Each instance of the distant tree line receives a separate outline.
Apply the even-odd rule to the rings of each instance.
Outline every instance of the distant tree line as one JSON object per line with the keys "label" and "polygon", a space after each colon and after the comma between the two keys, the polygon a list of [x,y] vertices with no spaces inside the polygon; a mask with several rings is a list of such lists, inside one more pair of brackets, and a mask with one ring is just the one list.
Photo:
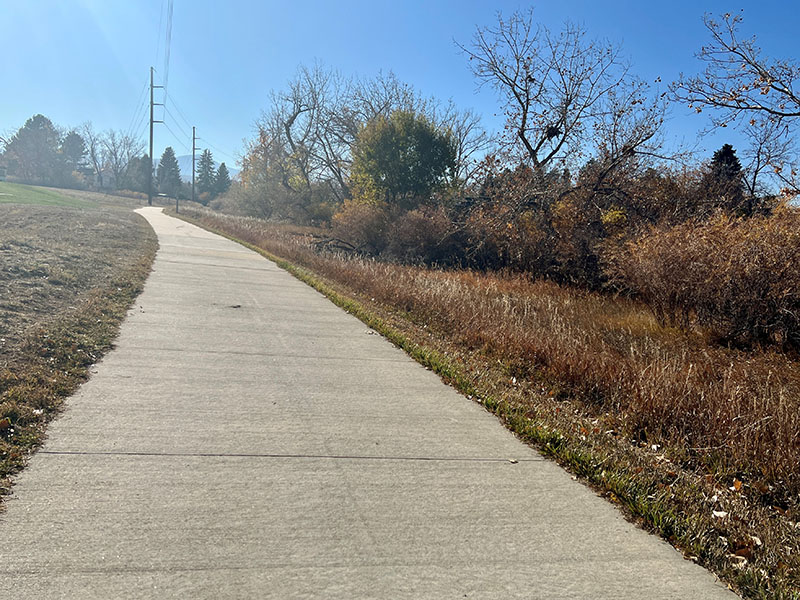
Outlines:
{"label": "distant tree line", "polygon": [[[88,122],[76,129],[64,129],[55,125],[45,115],[37,114],[27,120],[25,124],[0,146],[0,165],[10,179],[25,183],[71,188],[85,188],[103,190],[127,190],[144,193],[148,192],[150,159],[144,152],[144,143],[121,131],[111,130],[100,133]],[[172,148],[167,147],[154,173],[154,191],[171,196],[190,197],[190,187],[182,181],[176,156]],[[216,170],[210,150],[205,150],[200,160],[200,199],[204,203],[227,191],[231,184],[230,173],[223,162]]]}
{"label": "distant tree line", "polygon": [[146,192],[148,160],[143,153],[144,144],[124,132],[112,130],[102,133],[97,133],[89,122],[76,129],[65,129],[57,126],[44,115],[38,114],[32,117],[4,143],[0,157],[0,165],[4,166],[8,176],[21,182],[64,187],[108,189],[126,189]]}
{"label": "distant tree line", "polygon": [[[214,206],[254,216],[331,227],[331,246],[385,257],[487,268],[514,268],[540,276],[597,287],[604,284],[603,249],[635,237],[648,227],[708,215],[720,210],[745,218],[771,209],[776,179],[791,192],[795,170],[784,165],[793,156],[791,143],[765,135],[779,127],[790,133],[789,98],[778,102],[745,152],[745,167],[729,143],[704,162],[663,145],[665,118],[669,101],[693,95],[703,79],[683,79],[666,91],[635,76],[618,46],[589,38],[584,28],[569,23],[559,32],[536,24],[532,11],[500,16],[494,26],[477,28],[473,42],[460,46],[478,82],[495,90],[507,122],[502,134],[491,139],[475,114],[421,95],[391,74],[353,80],[321,66],[301,67],[284,90],[272,93],[270,106],[256,123],[258,134],[246,147],[240,184]],[[707,25],[722,49],[739,49],[722,35],[735,36],[736,20],[726,16],[727,29],[707,18]],[[745,47],[765,87],[769,65],[761,63],[751,43]],[[407,233],[420,242],[420,251],[401,237]],[[713,93],[705,89],[706,102],[713,102]],[[721,103],[727,91],[716,90]],[[719,53],[711,55],[722,69]]]}
{"label": "distant tree line", "polygon": [[[196,184],[197,200],[204,205],[221,194],[227,192],[231,185],[231,179],[225,163],[221,163],[215,171],[213,157],[210,151],[205,149],[196,168]],[[189,183],[182,180],[178,160],[172,147],[167,147],[161,157],[156,172],[155,181],[159,192],[168,196],[186,199],[191,199],[191,187]]]}

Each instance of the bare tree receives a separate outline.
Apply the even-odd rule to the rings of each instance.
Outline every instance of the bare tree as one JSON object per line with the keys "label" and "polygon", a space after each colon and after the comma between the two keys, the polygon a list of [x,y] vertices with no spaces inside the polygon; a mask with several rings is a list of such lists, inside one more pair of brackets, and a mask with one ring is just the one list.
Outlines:
{"label": "bare tree", "polygon": [[428,116],[432,123],[449,134],[454,142],[456,152],[455,165],[452,175],[451,187],[456,190],[460,190],[474,182],[475,177],[479,170],[481,160],[494,146],[496,141],[494,137],[489,134],[482,125],[480,116],[470,109],[461,110],[451,101],[442,109],[437,108]]}
{"label": "bare tree", "polygon": [[120,186],[130,161],[144,151],[144,143],[121,131],[108,130],[102,138],[101,142],[106,166],[110,169],[114,178],[114,186]]}
{"label": "bare tree", "polygon": [[463,184],[474,168],[472,156],[486,148],[488,138],[475,113],[459,111],[452,103],[443,106],[434,99],[421,97],[413,87],[398,80],[393,73],[369,79],[356,80],[344,78],[338,73],[317,64],[312,67],[301,66],[285,90],[272,93],[272,107],[263,113],[257,124],[258,136],[250,144],[243,166],[244,193],[250,190],[260,189],[259,195],[265,197],[267,189],[271,189],[273,213],[277,218],[285,208],[296,214],[307,210],[309,203],[329,201],[338,203],[351,198],[350,179],[353,146],[361,129],[368,123],[379,117],[388,118],[395,111],[402,110],[423,115],[436,127],[452,136],[459,148],[459,170],[452,184]]}
{"label": "bare tree", "polygon": [[[751,143],[743,152],[745,177],[743,181],[750,197],[758,197],[767,195],[769,190],[764,181],[776,182],[789,189],[797,189],[797,170],[796,166],[798,153],[794,137],[789,134],[787,124],[769,117],[760,119],[753,119],[744,126],[744,134]],[[784,173],[784,165],[788,165],[788,172]]]}
{"label": "bare tree", "polygon": [[[535,26],[532,11],[525,13],[516,12],[506,19],[499,14],[497,26],[477,29],[471,48],[459,45],[469,59],[473,72],[481,83],[491,85],[499,94],[503,102],[507,120],[504,146],[513,156],[530,161],[537,172],[543,173],[558,164],[565,166],[582,157],[587,158],[595,133],[592,127],[608,118],[612,111],[620,109],[614,94],[620,87],[629,88],[634,80],[620,55],[620,50],[611,44],[588,40],[585,30],[569,23],[558,35],[543,26]],[[630,99],[638,102],[623,109],[634,111],[647,86],[637,81]],[[660,117],[653,115],[650,125],[660,126]],[[635,151],[638,145],[622,147],[626,151]],[[649,141],[654,136],[646,136],[642,141]]]}
{"label": "bare tree", "polygon": [[91,122],[87,122],[80,126],[80,134],[83,138],[86,146],[87,156],[95,176],[95,181],[100,188],[103,188],[103,172],[105,165],[105,151],[102,134],[95,131]]}
{"label": "bare tree", "polygon": [[702,47],[696,57],[706,65],[703,73],[692,77],[681,76],[671,87],[673,98],[685,103],[699,113],[711,108],[710,117],[713,127],[739,126],[751,142],[751,148],[745,152],[750,159],[747,181],[751,194],[756,194],[758,181],[766,175],[790,192],[800,192],[798,177],[798,158],[794,146],[794,136],[800,114],[800,93],[796,89],[800,73],[800,65],[790,60],[777,60],[763,56],[754,37],[739,39],[738,28],[742,20],[742,16],[725,13],[719,22],[708,15],[704,15],[704,23],[711,35],[711,44]]}
{"label": "bare tree", "polygon": [[[512,210],[520,213],[535,207],[542,209],[556,199],[575,192],[569,172],[581,172],[577,185],[591,197],[615,195],[623,192],[619,183],[625,179],[614,175],[624,173],[630,177],[652,165],[653,160],[675,158],[661,154],[661,131],[666,110],[666,94],[654,92],[650,85],[632,75],[618,48],[609,43],[589,40],[584,29],[568,23],[558,35],[534,23],[532,10],[525,13],[516,12],[506,19],[499,14],[497,26],[477,30],[471,47],[460,46],[469,59],[474,73],[482,85],[490,85],[497,91],[504,105],[507,122],[500,144],[502,155],[495,165],[484,163],[490,182],[502,182],[502,201]],[[496,172],[498,164],[501,170],[517,166],[513,176]]]}
{"label": "bare tree", "polygon": [[795,81],[800,75],[800,66],[789,60],[775,60],[763,57],[754,37],[742,40],[738,38],[737,29],[742,20],[741,16],[725,13],[722,22],[715,21],[710,15],[704,15],[704,22],[712,37],[712,44],[702,47],[697,57],[706,64],[705,72],[694,77],[681,77],[673,86],[673,92],[678,100],[684,101],[699,112],[705,107],[719,109],[711,118],[716,125],[724,126],[741,118],[749,120],[753,113],[761,113],[779,119],[800,117],[800,95],[794,89]]}

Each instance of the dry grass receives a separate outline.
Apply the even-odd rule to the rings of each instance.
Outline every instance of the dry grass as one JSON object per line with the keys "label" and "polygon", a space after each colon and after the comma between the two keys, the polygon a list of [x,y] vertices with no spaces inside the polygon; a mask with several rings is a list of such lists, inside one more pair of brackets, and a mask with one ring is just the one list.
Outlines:
{"label": "dry grass", "polygon": [[691,220],[675,226],[654,228],[640,238],[611,251],[607,257],[611,273],[617,284],[632,290],[645,300],[663,322],[673,323],[685,328],[701,326],[724,342],[738,346],[773,345],[800,350],[800,276],[797,266],[800,261],[800,211],[783,207],[769,215],[743,219],[720,214],[708,220]]}
{"label": "dry grass", "polygon": [[[46,191],[49,206],[30,204],[1,204],[0,215],[4,226],[0,234],[0,497],[11,490],[9,477],[23,468],[29,456],[42,442],[47,424],[58,411],[63,401],[88,375],[88,368],[109,349],[129,305],[138,294],[150,268],[157,246],[155,235],[142,218],[119,206],[93,204],[91,199],[82,196],[74,201],[53,191]],[[31,191],[30,198],[35,201],[38,188],[17,187]]]}
{"label": "dry grass", "polygon": [[196,211],[191,217],[312,271],[341,293],[359,298],[360,313],[381,315],[390,338],[417,355],[467,393],[475,394],[515,431],[586,478],[647,526],[659,532],[687,554],[727,578],[749,597],[797,598],[800,590],[800,508],[800,362],[777,352],[737,351],[715,346],[702,337],[659,325],[644,305],[518,277],[459,271],[449,272],[399,266],[314,253],[307,236],[249,219],[223,217]]}

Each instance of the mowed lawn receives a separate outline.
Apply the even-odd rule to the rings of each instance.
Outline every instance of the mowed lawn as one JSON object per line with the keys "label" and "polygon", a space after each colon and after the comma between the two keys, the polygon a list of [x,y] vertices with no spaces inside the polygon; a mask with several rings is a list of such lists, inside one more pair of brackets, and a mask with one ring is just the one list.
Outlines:
{"label": "mowed lawn", "polygon": [[65,194],[49,189],[6,182],[0,182],[0,204],[29,204],[47,206],[66,206],[81,207],[94,206],[97,204],[91,200]]}

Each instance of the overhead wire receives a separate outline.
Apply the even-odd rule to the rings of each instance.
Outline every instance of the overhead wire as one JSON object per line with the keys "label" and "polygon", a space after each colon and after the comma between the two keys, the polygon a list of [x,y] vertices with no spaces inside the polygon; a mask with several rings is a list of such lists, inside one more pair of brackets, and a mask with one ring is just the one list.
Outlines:
{"label": "overhead wire", "polygon": [[187,127],[193,127],[193,124],[189,122],[188,118],[186,117],[184,112],[182,111],[180,107],[174,99],[170,97],[171,104],[177,111],[182,120]]}
{"label": "overhead wire", "polygon": [[188,134],[186,130],[184,130],[180,123],[177,120],[174,114],[170,111],[168,107],[164,106],[165,113],[174,119],[173,124],[186,138],[191,138],[191,135]]}
{"label": "overhead wire", "polygon": [[145,100],[145,94],[148,83],[146,79],[135,105],[136,107],[127,129],[126,128],[126,133],[130,136],[138,126],[139,117],[143,107],[146,107]]}
{"label": "overhead wire", "polygon": [[190,147],[182,140],[180,136],[173,131],[165,121],[164,124],[165,127],[172,135],[175,141],[179,143],[187,152],[191,152]]}
{"label": "overhead wire", "polygon": [[163,87],[165,96],[165,105],[166,103],[166,96],[168,88],[169,71],[169,67],[171,48],[172,22],[173,12],[173,0],[168,0],[168,10],[166,30],[165,50],[164,71]]}
{"label": "overhead wire", "polygon": [[[180,106],[170,94],[168,89],[171,48],[172,25],[174,8],[174,0],[162,0],[161,5],[158,34],[158,42],[156,52],[156,64],[161,53],[161,43],[163,37],[164,45],[162,86],[163,100],[161,106],[162,122],[166,129],[172,136],[187,152],[191,152],[191,141],[188,145],[184,140],[191,140],[192,138],[183,127],[192,128],[192,124]],[[137,139],[150,120],[146,119],[149,103],[144,102],[145,109],[140,118],[133,117],[137,124],[130,129],[137,132]],[[233,163],[237,162],[236,154],[222,149],[203,138],[197,138],[197,140],[201,140],[220,155],[229,159]],[[177,133],[171,128],[170,124],[179,131],[182,136]],[[175,109],[177,115],[171,111],[170,107]]]}
{"label": "overhead wire", "polygon": [[159,59],[161,46],[161,29],[163,21],[165,2],[165,0],[162,0],[161,4],[161,8],[159,14],[159,23],[157,31],[157,45],[156,50],[155,59],[153,64],[157,64]]}
{"label": "overhead wire", "polygon": [[232,163],[235,164],[237,160],[236,155],[230,152],[224,150],[216,146],[210,142],[206,139],[201,137],[196,138],[202,141],[211,148],[217,152],[221,155],[230,159],[234,162]]}
{"label": "overhead wire", "polygon": [[137,139],[141,138],[149,125],[149,116],[147,113],[147,106],[145,106],[145,110],[142,114],[137,126],[134,131],[133,139]]}

